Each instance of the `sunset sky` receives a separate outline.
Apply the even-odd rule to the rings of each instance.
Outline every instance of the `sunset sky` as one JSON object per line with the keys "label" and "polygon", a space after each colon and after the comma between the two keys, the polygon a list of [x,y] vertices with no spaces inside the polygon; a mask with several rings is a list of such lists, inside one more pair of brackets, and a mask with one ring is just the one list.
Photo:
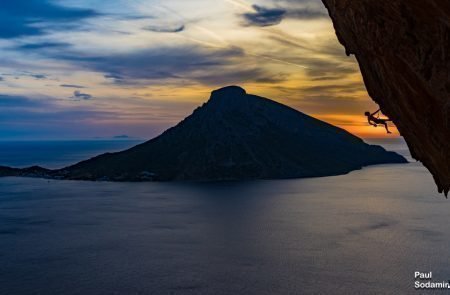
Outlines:
{"label": "sunset sky", "polygon": [[0,2],[0,140],[105,138],[123,134],[141,138],[151,138],[191,113],[194,108],[207,100],[211,90],[232,84],[244,87],[248,92],[276,100],[363,137],[386,137],[385,129],[369,127],[362,113],[378,109],[367,95],[354,57],[347,57],[342,46],[337,42],[331,22],[322,3],[318,0],[167,0],[54,0],[16,0]]}

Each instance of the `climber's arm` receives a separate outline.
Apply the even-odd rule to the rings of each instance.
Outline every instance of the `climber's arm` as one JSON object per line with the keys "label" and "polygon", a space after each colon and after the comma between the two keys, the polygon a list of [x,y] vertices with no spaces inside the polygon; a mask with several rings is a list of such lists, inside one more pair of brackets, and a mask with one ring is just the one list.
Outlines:
{"label": "climber's arm", "polygon": [[373,116],[380,112],[381,110],[382,109],[378,109],[377,111],[371,114]]}

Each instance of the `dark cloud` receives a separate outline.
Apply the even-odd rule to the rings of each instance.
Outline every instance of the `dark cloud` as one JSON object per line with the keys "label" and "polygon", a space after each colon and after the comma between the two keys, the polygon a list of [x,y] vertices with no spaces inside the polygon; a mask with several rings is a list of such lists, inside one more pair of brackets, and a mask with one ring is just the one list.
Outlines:
{"label": "dark cloud", "polygon": [[307,1],[286,0],[284,1],[276,1],[276,7],[270,8],[258,5],[253,5],[254,12],[249,13],[245,13],[242,15],[245,21],[244,26],[260,26],[258,27],[273,26],[279,24],[286,18],[299,19],[303,19],[307,20],[327,17],[328,15],[322,4],[318,5],[319,1]]}
{"label": "dark cloud", "polygon": [[70,44],[68,43],[52,42],[41,42],[37,43],[30,43],[22,45],[15,47],[15,49],[22,50],[32,50],[49,49],[53,49],[51,48],[58,49],[66,48],[70,47]]}
{"label": "dark cloud", "polygon": [[58,25],[62,25],[68,22],[75,22],[90,17],[98,15],[95,11],[89,9],[71,8],[59,5],[50,0],[15,0],[13,1],[1,1],[0,6],[0,38],[14,38],[24,36],[32,36],[44,34],[45,28],[49,26],[57,30]]}
{"label": "dark cloud", "polygon": [[48,79],[47,78],[47,76],[43,74],[31,74],[28,76],[30,76],[38,80]]}
{"label": "dark cloud", "polygon": [[71,98],[79,99],[88,100],[93,98],[93,96],[89,94],[85,93],[80,92],[82,91],[77,90],[75,92],[74,90],[73,97]]}
{"label": "dark cloud", "polygon": [[126,53],[106,55],[85,55],[75,52],[65,51],[51,57],[72,62],[78,66],[93,71],[103,73],[105,78],[123,86],[128,85],[147,84],[154,80],[161,80],[174,79],[182,81],[192,81],[208,85],[223,85],[231,82],[254,81],[260,79],[273,80],[268,73],[252,65],[243,68],[242,63],[236,66],[236,60],[246,56],[244,50],[238,47],[232,47],[220,49],[207,49],[195,46],[186,47],[172,47],[152,48]]}
{"label": "dark cloud", "polygon": [[0,76],[0,82],[4,81],[4,78]]}
{"label": "dark cloud", "polygon": [[83,86],[71,84],[61,84],[60,87],[67,88],[75,88],[82,89],[86,87]]}
{"label": "dark cloud", "polygon": [[246,22],[245,25],[252,26],[262,26],[260,27],[268,26],[272,26],[280,23],[283,19],[286,13],[286,10],[278,8],[268,8],[261,6],[253,5],[254,13],[248,13],[242,14]]}
{"label": "dark cloud", "polygon": [[13,73],[5,73],[1,75],[6,76],[14,77],[14,79],[19,79],[23,77],[29,77],[33,78],[37,80],[42,80],[49,79],[49,76],[46,74],[29,72],[27,71],[19,71],[21,72]]}
{"label": "dark cloud", "polygon": [[179,25],[175,26],[147,26],[142,29],[153,32],[164,33],[176,33],[181,32],[185,30],[185,25]]}
{"label": "dark cloud", "polygon": [[[172,80],[171,83],[183,84],[190,83],[198,83],[210,86],[221,86],[232,83],[254,82],[269,83],[277,83],[285,80],[284,78],[260,67],[255,61],[255,57],[246,55],[245,51],[241,48],[233,46],[226,48],[206,48],[193,45],[181,47],[161,47],[149,48],[123,53],[115,53],[107,54],[79,52],[69,44],[54,42],[43,42],[20,45],[21,50],[33,50],[35,54],[39,54],[46,57],[73,63],[78,69],[100,73],[110,82],[122,86],[146,85],[156,83],[151,80]],[[46,75],[33,74],[34,78],[46,79]],[[66,85],[60,87],[70,87]]]}

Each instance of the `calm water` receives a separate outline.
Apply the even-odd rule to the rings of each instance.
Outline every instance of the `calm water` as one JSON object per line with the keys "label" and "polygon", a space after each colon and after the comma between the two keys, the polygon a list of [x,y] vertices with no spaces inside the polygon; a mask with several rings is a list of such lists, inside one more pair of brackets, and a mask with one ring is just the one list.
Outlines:
{"label": "calm water", "polygon": [[[450,280],[450,233],[448,226],[450,219],[450,202],[435,192],[435,186],[429,174],[419,163],[402,165],[383,165],[371,167],[342,176],[310,179],[210,184],[127,183],[102,183],[13,178],[0,178],[0,294],[293,294],[420,294],[413,289],[413,271],[432,271],[436,280]],[[401,142],[384,142],[392,148],[407,153]]]}

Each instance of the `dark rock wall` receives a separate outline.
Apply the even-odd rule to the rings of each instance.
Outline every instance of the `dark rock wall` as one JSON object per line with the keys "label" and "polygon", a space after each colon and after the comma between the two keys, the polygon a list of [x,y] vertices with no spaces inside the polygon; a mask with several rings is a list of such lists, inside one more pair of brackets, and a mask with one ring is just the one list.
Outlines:
{"label": "dark rock wall", "polygon": [[414,158],[422,162],[432,173],[440,191],[448,194],[450,187],[450,72],[450,0],[322,0],[327,8],[333,21],[338,39],[344,46],[348,55],[354,54],[358,60],[367,90],[372,99],[379,104],[383,112],[392,119],[405,139]]}

